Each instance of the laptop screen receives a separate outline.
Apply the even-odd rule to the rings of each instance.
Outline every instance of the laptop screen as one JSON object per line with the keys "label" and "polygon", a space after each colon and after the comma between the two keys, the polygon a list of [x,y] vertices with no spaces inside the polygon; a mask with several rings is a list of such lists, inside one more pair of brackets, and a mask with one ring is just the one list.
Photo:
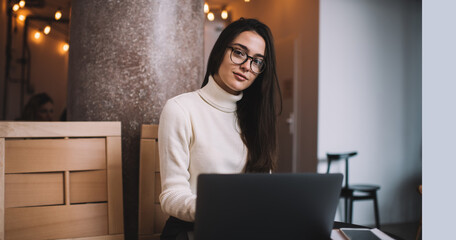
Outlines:
{"label": "laptop screen", "polygon": [[329,239],[331,232],[339,197],[343,178],[342,174],[319,174],[313,173],[285,174],[203,174],[198,177],[195,225],[195,240],[232,239]]}

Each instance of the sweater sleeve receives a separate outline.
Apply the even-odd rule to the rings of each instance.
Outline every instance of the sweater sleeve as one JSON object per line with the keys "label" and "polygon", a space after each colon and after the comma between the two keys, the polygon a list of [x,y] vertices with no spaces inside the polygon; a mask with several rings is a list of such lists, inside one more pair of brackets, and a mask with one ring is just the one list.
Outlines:
{"label": "sweater sleeve", "polygon": [[196,195],[192,193],[189,181],[190,177],[189,168],[189,148],[191,141],[192,128],[189,117],[185,110],[175,99],[171,99],[165,105],[161,114],[160,119],[158,137],[161,179],[162,192],[160,195],[160,200],[162,209],[165,213],[183,220],[193,222],[195,215]]}

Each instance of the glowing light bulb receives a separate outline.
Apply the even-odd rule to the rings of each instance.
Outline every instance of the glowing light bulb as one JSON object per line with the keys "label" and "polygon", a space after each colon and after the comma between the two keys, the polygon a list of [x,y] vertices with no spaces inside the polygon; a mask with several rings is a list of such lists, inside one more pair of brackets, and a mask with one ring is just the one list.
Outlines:
{"label": "glowing light bulb", "polygon": [[225,20],[226,19],[228,18],[228,14],[227,10],[223,10],[221,13],[221,18]]}
{"label": "glowing light bulb", "polygon": [[207,15],[207,17],[209,21],[213,21],[215,18],[214,14],[211,12],[210,11]]}
{"label": "glowing light bulb", "polygon": [[208,13],[209,11],[209,7],[208,3],[205,3],[204,6],[204,13]]}
{"label": "glowing light bulb", "polygon": [[25,16],[21,14],[21,15],[18,16],[18,19],[21,21],[25,21],[26,17]]}
{"label": "glowing light bulb", "polygon": [[26,1],[23,0],[19,1],[19,5],[21,9],[22,8],[25,6],[25,2]]}
{"label": "glowing light bulb", "polygon": [[243,0],[246,2],[250,2],[250,0]]}
{"label": "glowing light bulb", "polygon": [[51,29],[51,28],[48,24],[44,29],[43,31],[45,35],[48,35],[50,33]]}
{"label": "glowing light bulb", "polygon": [[41,34],[40,32],[36,32],[34,35],[34,38],[38,40],[39,38],[40,40]]}
{"label": "glowing light bulb", "polygon": [[18,11],[20,7],[18,4],[14,4],[12,8],[14,12]]}
{"label": "glowing light bulb", "polygon": [[55,13],[55,19],[57,20],[61,19],[62,15],[62,12],[59,10],[58,9]]}
{"label": "glowing light bulb", "polygon": [[62,50],[65,52],[67,52],[69,49],[69,45],[70,44],[66,43],[62,46]]}

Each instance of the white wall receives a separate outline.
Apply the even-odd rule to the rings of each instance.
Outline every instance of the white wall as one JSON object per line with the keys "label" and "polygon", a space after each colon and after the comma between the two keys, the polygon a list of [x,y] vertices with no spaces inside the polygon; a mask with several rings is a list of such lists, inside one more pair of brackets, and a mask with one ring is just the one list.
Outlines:
{"label": "white wall", "polygon": [[454,190],[456,162],[454,156],[456,129],[456,113],[455,109],[456,97],[454,93],[456,86],[455,58],[456,54],[456,33],[453,29],[456,21],[456,16],[453,11],[456,7],[456,1],[450,0],[423,0],[423,7],[423,190],[423,239],[454,239],[455,231],[456,192]]}
{"label": "white wall", "polygon": [[[320,0],[319,106],[318,135],[318,158],[325,159],[325,152],[357,150],[358,154],[350,163],[350,183],[370,183],[380,185],[379,197],[380,224],[418,221],[421,213],[421,200],[415,188],[421,183],[421,7],[421,1],[413,0]],[[366,225],[374,224],[372,201],[354,203],[353,223]],[[319,163],[319,171],[323,173],[326,169],[326,160]],[[343,170],[342,165],[334,166],[334,170]]]}

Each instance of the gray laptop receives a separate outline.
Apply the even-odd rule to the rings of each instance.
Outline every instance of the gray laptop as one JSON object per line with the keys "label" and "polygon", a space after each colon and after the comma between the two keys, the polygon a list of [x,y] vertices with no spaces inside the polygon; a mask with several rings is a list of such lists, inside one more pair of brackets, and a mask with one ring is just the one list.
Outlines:
{"label": "gray laptop", "polygon": [[295,174],[203,174],[198,177],[194,240],[217,240],[289,239],[330,239],[331,232],[340,193],[343,176],[339,174],[315,174],[311,173]]}

